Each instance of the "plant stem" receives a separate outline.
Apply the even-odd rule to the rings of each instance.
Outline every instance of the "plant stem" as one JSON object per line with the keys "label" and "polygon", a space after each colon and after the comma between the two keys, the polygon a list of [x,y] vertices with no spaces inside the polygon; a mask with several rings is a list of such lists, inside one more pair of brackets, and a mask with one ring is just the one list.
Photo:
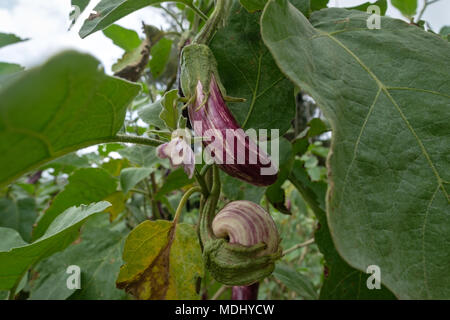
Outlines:
{"label": "plant stem", "polygon": [[211,166],[212,165],[206,164],[202,167],[202,168],[200,172],[200,174],[203,178],[204,177],[206,173]]}
{"label": "plant stem", "polygon": [[198,8],[192,3],[186,3],[186,5],[194,11],[202,20],[207,21],[208,19],[208,17]]}
{"label": "plant stem", "polygon": [[215,8],[210,17],[206,22],[202,29],[194,40],[194,43],[203,44],[207,44],[211,39],[219,25],[224,19],[227,11],[227,6],[231,5],[231,0],[217,0]]}
{"label": "plant stem", "polygon": [[127,135],[123,135],[119,134],[107,140],[111,140],[105,142],[114,142],[131,143],[145,145],[156,147],[164,143],[163,141],[151,138],[141,137],[142,136]]}
{"label": "plant stem", "polygon": [[208,196],[209,192],[209,190],[207,186],[203,176],[199,173],[197,169],[195,169],[195,177],[202,190],[202,194],[206,197]]}
{"label": "plant stem", "polygon": [[282,253],[282,256],[284,256],[300,248],[307,246],[315,242],[314,238],[312,238],[302,243],[295,245],[292,247],[286,250]]}
{"label": "plant stem", "polygon": [[149,194],[148,192],[140,189],[132,188],[134,189],[129,190],[136,193],[138,193],[143,194],[148,196]]}
{"label": "plant stem", "polygon": [[226,290],[230,288],[230,286],[224,285],[222,285],[219,289],[214,295],[211,299],[212,300],[217,300]]}
{"label": "plant stem", "polygon": [[198,187],[192,187],[184,194],[177,208],[173,222],[175,224],[177,223],[183,209],[187,201],[192,194],[196,192],[200,192],[202,188]]}
{"label": "plant stem", "polygon": [[422,9],[417,17],[416,23],[418,24],[420,21],[426,10],[428,6],[437,2],[441,0],[429,0],[431,1],[425,0],[425,1],[424,5]]}

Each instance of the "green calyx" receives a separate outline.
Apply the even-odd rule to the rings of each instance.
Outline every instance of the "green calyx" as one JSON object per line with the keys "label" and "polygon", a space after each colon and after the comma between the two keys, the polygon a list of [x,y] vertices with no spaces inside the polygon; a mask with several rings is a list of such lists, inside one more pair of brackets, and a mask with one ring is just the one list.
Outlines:
{"label": "green calyx", "polygon": [[225,239],[216,237],[213,232],[211,226],[214,217],[218,199],[220,192],[220,187],[218,169],[214,165],[213,170],[214,177],[211,192],[205,202],[200,218],[200,236],[203,247],[203,256],[206,268],[217,281],[227,285],[249,285],[259,281],[270,275],[273,271],[275,266],[275,261],[279,259],[282,255],[282,250],[280,246],[275,253],[266,253],[267,244],[261,242],[252,246],[245,246],[237,244],[231,244]]}
{"label": "green calyx", "polygon": [[205,245],[203,254],[206,267],[214,278],[221,283],[228,285],[249,285],[259,281],[270,275],[273,271],[275,266],[275,261],[281,257],[281,248],[274,254],[259,255],[266,249],[266,245],[262,243],[249,247],[234,244],[230,244],[224,239],[217,239],[212,241],[208,241]]}
{"label": "green calyx", "polygon": [[219,74],[217,68],[217,63],[213,53],[207,45],[201,44],[190,44],[183,48],[181,56],[181,71],[180,78],[181,86],[184,95],[188,98],[194,97],[196,94],[196,90],[199,80],[205,93],[209,90],[209,86],[213,74],[215,78],[222,94],[222,96],[225,96],[225,91],[223,85],[221,84]]}

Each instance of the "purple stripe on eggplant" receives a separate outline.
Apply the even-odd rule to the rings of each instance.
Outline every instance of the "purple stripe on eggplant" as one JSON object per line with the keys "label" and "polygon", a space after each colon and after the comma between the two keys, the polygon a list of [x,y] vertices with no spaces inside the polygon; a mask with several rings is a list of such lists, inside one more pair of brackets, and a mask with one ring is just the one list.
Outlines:
{"label": "purple stripe on eggplant", "polygon": [[[265,186],[273,184],[277,178],[277,174],[271,175],[261,175],[261,168],[269,168],[272,164],[269,156],[262,150],[258,146],[250,137],[246,135],[237,122],[226,105],[216,81],[215,77],[212,73],[209,88],[209,94],[206,94],[201,81],[198,81],[196,89],[196,99],[188,108],[189,118],[197,136],[208,136],[208,133],[216,133],[215,139],[219,139],[222,153],[216,156],[220,160],[226,161],[228,151],[229,153],[228,157],[233,160],[233,163],[225,163],[219,164],[219,167],[228,174],[254,185],[261,186]],[[233,132],[236,137],[230,137],[235,140],[234,148],[227,141],[227,128],[229,133]],[[256,163],[250,163],[250,152],[255,156]],[[239,156],[244,158],[244,164],[239,164],[237,160]],[[213,142],[204,140],[203,143],[205,147],[209,145]],[[244,154],[238,154],[239,150],[245,150]],[[201,123],[201,128],[194,123]]]}

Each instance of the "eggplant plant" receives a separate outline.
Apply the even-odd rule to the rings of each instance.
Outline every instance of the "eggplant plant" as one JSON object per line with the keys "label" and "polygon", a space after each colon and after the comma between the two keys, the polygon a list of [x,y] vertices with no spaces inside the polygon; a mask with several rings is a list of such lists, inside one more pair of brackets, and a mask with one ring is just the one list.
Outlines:
{"label": "eggplant plant", "polygon": [[[349,8],[334,8],[325,1],[301,0],[256,0],[100,1],[93,9],[87,1],[72,1],[71,29],[78,27],[79,37],[106,36],[124,52],[108,70],[92,55],[72,50],[60,52],[38,67],[28,68],[0,61],[0,299],[138,299],[145,300],[232,299],[450,299],[450,238],[449,191],[450,47],[447,26],[439,33],[422,19],[426,8],[439,1],[426,2],[420,11],[416,1],[392,1],[391,6],[403,14],[403,20],[385,16],[389,2],[382,0]],[[122,18],[149,6],[140,31],[124,28]],[[26,41],[18,36],[0,32],[0,48]],[[163,27],[152,25],[152,15],[163,16],[167,22]]]}

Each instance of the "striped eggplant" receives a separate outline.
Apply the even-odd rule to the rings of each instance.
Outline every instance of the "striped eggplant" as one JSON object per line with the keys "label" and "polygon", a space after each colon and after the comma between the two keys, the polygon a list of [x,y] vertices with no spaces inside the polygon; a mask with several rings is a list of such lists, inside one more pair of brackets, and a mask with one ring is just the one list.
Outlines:
{"label": "striped eggplant", "polygon": [[213,155],[215,161],[223,171],[232,176],[257,186],[265,186],[273,184],[277,178],[277,169],[267,153],[260,149],[256,142],[245,133],[231,113],[225,102],[226,92],[220,81],[215,58],[208,46],[200,44],[191,44],[183,48],[181,63],[181,88],[189,102],[188,109],[189,119],[196,135],[203,137],[203,143],[208,153]]}
{"label": "striped eggplant", "polygon": [[[203,254],[207,269],[216,280],[227,285],[240,286],[247,286],[262,280],[273,272],[275,265],[275,261],[281,257],[280,239],[274,222],[269,214],[257,204],[247,201],[235,201],[226,205],[212,220],[211,227],[208,231],[208,212],[201,218],[200,233],[204,249]],[[210,214],[215,210],[206,206],[205,210],[209,210]]]}

